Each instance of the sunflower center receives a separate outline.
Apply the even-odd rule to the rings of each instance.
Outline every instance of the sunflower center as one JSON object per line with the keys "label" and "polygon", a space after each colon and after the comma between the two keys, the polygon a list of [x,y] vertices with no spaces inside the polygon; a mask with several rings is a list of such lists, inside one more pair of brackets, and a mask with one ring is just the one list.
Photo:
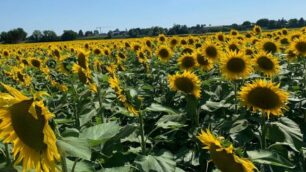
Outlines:
{"label": "sunflower center", "polygon": [[40,66],[40,61],[39,61],[35,59],[34,58],[31,62],[33,66],[37,67],[38,69]]}
{"label": "sunflower center", "polygon": [[86,65],[87,61],[86,56],[82,53],[80,53],[78,57],[78,63],[82,68],[86,69],[88,67]]}
{"label": "sunflower center", "polygon": [[204,58],[205,57],[199,54],[197,56],[197,62],[201,65],[206,65],[207,64],[207,60]]}
{"label": "sunflower center", "polygon": [[233,51],[239,51],[239,49],[237,45],[235,44],[230,44],[229,47],[230,50]]}
{"label": "sunflower center", "polygon": [[17,76],[20,81],[22,82],[26,81],[24,79],[24,76],[19,72],[17,72]]}
{"label": "sunflower center", "polygon": [[262,109],[272,109],[277,107],[281,104],[279,96],[273,91],[271,89],[263,87],[257,87],[252,90],[251,90],[247,96],[247,101],[254,106],[258,107]]}
{"label": "sunflower center", "polygon": [[185,48],[182,52],[182,54],[188,54],[186,53],[192,54],[193,52],[194,51],[190,48]]}
{"label": "sunflower center", "polygon": [[241,73],[245,68],[245,61],[242,59],[237,57],[233,57],[235,58],[231,58],[228,62],[227,64],[227,68],[230,72],[237,73]]}
{"label": "sunflower center", "polygon": [[188,68],[192,68],[195,64],[194,58],[191,56],[185,56],[182,60],[182,64],[183,68],[188,69]]}
{"label": "sunflower center", "polygon": [[265,44],[264,42],[263,49],[267,52],[275,53],[277,50],[277,46],[272,42],[266,42]]}
{"label": "sunflower center", "polygon": [[167,49],[161,49],[159,52],[159,56],[162,58],[167,58],[169,55],[169,53]]}
{"label": "sunflower center", "polygon": [[79,80],[84,84],[88,83],[87,82],[87,78],[85,73],[80,69],[78,72]]}
{"label": "sunflower center", "polygon": [[302,42],[297,42],[295,46],[296,50],[300,53],[302,54],[306,53],[306,42],[304,41],[300,41]]}
{"label": "sunflower center", "polygon": [[191,93],[193,91],[194,87],[194,83],[188,78],[184,77],[179,77],[181,78],[177,78],[175,81],[175,85],[178,89],[187,93]]}
{"label": "sunflower center", "polygon": [[207,47],[205,51],[207,56],[213,58],[215,58],[217,55],[217,50],[214,46],[210,46],[208,47]]}
{"label": "sunflower center", "polygon": [[36,106],[36,110],[38,119],[36,119],[28,112],[30,107],[33,102],[32,98],[31,100],[26,100],[19,103],[14,104],[10,109],[12,121],[12,125],[16,134],[23,143],[38,152],[39,152],[43,151],[47,146],[44,142],[44,137],[43,130],[45,123],[45,122],[44,118],[41,113],[41,108],[40,108]]}
{"label": "sunflower center", "polygon": [[257,64],[259,65],[259,67],[265,70],[272,70],[274,68],[274,64],[268,57],[262,56],[263,57],[259,57],[257,60]]}

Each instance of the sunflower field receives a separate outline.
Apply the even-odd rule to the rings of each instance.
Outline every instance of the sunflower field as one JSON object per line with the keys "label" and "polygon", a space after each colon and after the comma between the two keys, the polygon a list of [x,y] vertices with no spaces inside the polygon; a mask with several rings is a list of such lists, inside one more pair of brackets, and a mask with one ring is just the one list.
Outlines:
{"label": "sunflower field", "polygon": [[0,171],[45,172],[61,171],[66,172],[184,172],[251,172],[255,171],[280,172],[306,172],[306,140],[304,136],[306,132],[306,28],[264,31],[258,26],[254,26],[253,30],[245,32],[232,30],[228,33],[217,33],[201,35],[167,36],[150,37],[133,39],[119,39],[4,45],[0,45]]}

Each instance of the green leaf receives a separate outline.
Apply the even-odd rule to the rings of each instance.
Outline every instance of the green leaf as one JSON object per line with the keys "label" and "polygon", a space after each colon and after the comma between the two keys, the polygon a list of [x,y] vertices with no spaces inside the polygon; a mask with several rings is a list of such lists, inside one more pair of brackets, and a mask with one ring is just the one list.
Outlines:
{"label": "green leaf", "polygon": [[270,165],[282,167],[289,168],[291,169],[295,167],[294,164],[293,164],[285,158],[279,154],[278,153],[264,150],[258,150],[260,151],[255,150],[257,151],[247,151],[247,153],[249,157],[253,162],[257,163]]}
{"label": "green leaf", "polygon": [[124,167],[120,167],[106,168],[104,169],[97,172],[132,172],[133,171],[130,166],[122,166]]}
{"label": "green leaf", "polygon": [[113,137],[117,134],[118,134],[121,128],[118,123],[114,122],[110,122],[108,123],[104,123],[96,125],[92,127],[87,128],[82,131],[81,130],[80,137],[83,138],[89,139],[91,146],[96,146],[100,144],[104,144],[107,141]]}
{"label": "green leaf", "polygon": [[96,109],[92,109],[92,110],[84,114],[80,115],[79,122],[80,120],[80,125],[82,126],[90,121],[92,118],[93,117],[96,115],[97,115],[97,113]]}
{"label": "green leaf", "polygon": [[201,107],[202,110],[210,112],[213,112],[221,108],[228,108],[232,105],[228,103],[224,103],[227,101],[223,100],[219,102],[208,101],[203,105]]}
{"label": "green leaf", "polygon": [[91,158],[91,151],[87,140],[75,137],[62,137],[64,138],[60,138],[57,142],[58,147],[59,146],[60,151],[65,153],[68,156],[80,158],[87,160],[90,160]]}
{"label": "green leaf", "polygon": [[[78,162],[77,161],[74,169],[76,169],[73,171],[78,172],[94,172],[93,165],[89,163],[82,161]],[[70,160],[66,158],[66,160],[68,171],[72,171],[73,166],[75,162]]]}
{"label": "green leaf", "polygon": [[159,112],[165,112],[169,114],[175,114],[179,113],[174,110],[170,108],[159,104],[154,103],[153,102],[150,107],[148,107],[144,110],[148,111]]}
{"label": "green leaf", "polygon": [[279,121],[273,122],[272,121],[268,127],[267,137],[271,140],[275,142],[283,142],[288,143],[291,148],[295,151],[298,152],[302,146],[303,140],[303,135],[299,127],[295,122],[288,118],[285,117],[279,118]]}
{"label": "green leaf", "polygon": [[159,127],[165,129],[178,129],[183,127],[187,125],[185,125],[178,122],[168,121],[167,122],[163,122],[157,123],[157,127]]}
{"label": "green leaf", "polygon": [[137,158],[136,163],[141,170],[142,168],[142,171],[150,172],[148,171],[165,172],[175,172],[176,167],[176,163],[172,154],[168,152],[164,152],[159,156],[155,156],[151,155],[143,156],[141,155]]}

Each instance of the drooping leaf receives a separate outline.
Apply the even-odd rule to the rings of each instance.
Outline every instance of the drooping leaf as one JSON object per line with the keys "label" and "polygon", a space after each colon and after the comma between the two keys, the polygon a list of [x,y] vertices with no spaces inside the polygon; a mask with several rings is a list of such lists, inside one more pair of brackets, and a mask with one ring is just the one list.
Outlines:
{"label": "drooping leaf", "polygon": [[158,156],[150,155],[145,156],[141,155],[138,158],[135,163],[137,164],[140,169],[142,169],[142,171],[146,171],[165,172],[175,172],[176,167],[176,163],[172,154],[168,152],[163,152],[162,154]]}
{"label": "drooping leaf", "polygon": [[118,123],[114,122],[110,122],[108,123],[104,123],[96,125],[95,126],[84,129],[80,134],[80,138],[84,138],[88,139],[91,145],[92,146],[96,146],[104,143],[119,133],[121,127],[120,127]]}
{"label": "drooping leaf", "polygon": [[257,163],[270,165],[282,167],[289,168],[294,168],[295,166],[288,160],[279,154],[278,153],[265,150],[256,150],[254,151],[247,151],[247,153],[249,157],[253,162]]}
{"label": "drooping leaf", "polygon": [[83,139],[75,137],[62,137],[64,138],[60,138],[57,142],[57,144],[60,150],[62,151],[68,156],[80,158],[87,160],[90,160],[91,158],[91,151],[89,147],[88,141],[85,139]]}

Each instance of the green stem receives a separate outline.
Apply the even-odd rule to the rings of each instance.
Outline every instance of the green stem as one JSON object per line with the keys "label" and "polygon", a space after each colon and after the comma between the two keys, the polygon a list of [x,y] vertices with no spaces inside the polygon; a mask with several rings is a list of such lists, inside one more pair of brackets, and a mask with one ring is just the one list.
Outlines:
{"label": "green stem", "polygon": [[236,114],[238,109],[238,105],[236,104],[238,104],[237,99],[237,88],[238,86],[237,81],[234,81],[234,101],[235,107],[234,105],[235,114]]}
{"label": "green stem", "polygon": [[99,103],[99,107],[100,105],[99,109],[101,121],[103,124],[105,122],[104,113],[102,113],[100,112],[103,106],[102,103],[101,89],[99,85],[97,83],[97,87],[98,95],[97,93]]}
{"label": "green stem", "polygon": [[146,146],[145,139],[144,126],[143,115],[141,111],[139,114],[139,122],[141,138],[141,145],[142,153],[145,154],[146,152]]}
{"label": "green stem", "polygon": [[73,91],[74,91],[73,97],[74,103],[73,101],[74,106],[74,110],[75,124],[75,128],[79,129],[80,128],[79,115],[78,116],[77,98],[78,94],[76,89],[74,85],[73,84],[72,82]]}
{"label": "green stem", "polygon": [[5,153],[6,157],[7,165],[9,168],[12,164],[12,163],[9,150],[8,144],[6,144],[8,143],[4,144],[5,148]]}
{"label": "green stem", "polygon": [[[267,132],[265,117],[266,114],[264,112],[261,117],[261,140],[260,138],[261,144],[261,149],[264,150],[266,149],[266,130]],[[264,172],[265,170],[265,166],[263,163],[261,166],[261,171]]]}
{"label": "green stem", "polygon": [[61,153],[61,162],[62,172],[68,172],[67,164],[66,159],[66,157],[64,153]]}
{"label": "green stem", "polygon": [[191,117],[193,121],[193,125],[195,129],[200,126],[199,123],[199,114],[197,108],[198,104],[198,100],[192,95],[187,95],[186,98],[187,103],[186,108],[187,114]]}

